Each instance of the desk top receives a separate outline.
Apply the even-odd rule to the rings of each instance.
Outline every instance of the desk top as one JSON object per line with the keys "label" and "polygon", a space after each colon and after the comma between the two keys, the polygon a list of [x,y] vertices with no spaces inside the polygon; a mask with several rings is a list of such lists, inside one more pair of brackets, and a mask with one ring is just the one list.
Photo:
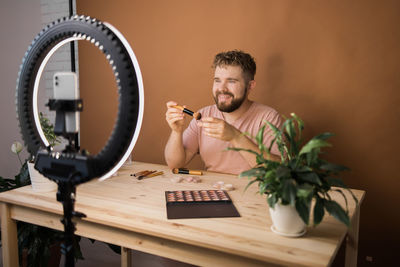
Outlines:
{"label": "desk top", "polygon": [[[240,179],[235,176],[217,173],[205,172],[201,177],[201,183],[173,183],[170,178],[183,174],[173,174],[167,166],[147,163],[133,162],[131,166],[125,166],[118,171],[118,175],[101,182],[96,180],[77,186],[75,210],[88,215],[83,220],[94,222],[126,230],[164,238],[184,243],[217,250],[267,262],[286,265],[325,266],[330,264],[347,232],[347,228],[329,215],[325,215],[323,222],[316,228],[309,226],[305,235],[300,238],[291,238],[279,236],[270,230],[271,221],[265,196],[256,195],[256,185],[251,186],[244,193],[244,189],[247,184],[247,178]],[[167,220],[165,191],[184,190],[204,190],[213,189],[212,185],[218,181],[222,181],[233,184],[236,189],[228,192],[241,217],[226,218],[182,219]],[[62,205],[55,200],[55,192],[37,193],[32,190],[31,185],[0,194],[0,201],[58,214],[62,214]],[[139,180],[129,175],[142,170],[153,170],[164,171],[164,175]],[[349,197],[350,216],[353,216],[356,206],[353,200]],[[364,191],[352,190],[361,203],[364,196]],[[333,192],[332,195],[339,203],[344,204],[343,198]]]}

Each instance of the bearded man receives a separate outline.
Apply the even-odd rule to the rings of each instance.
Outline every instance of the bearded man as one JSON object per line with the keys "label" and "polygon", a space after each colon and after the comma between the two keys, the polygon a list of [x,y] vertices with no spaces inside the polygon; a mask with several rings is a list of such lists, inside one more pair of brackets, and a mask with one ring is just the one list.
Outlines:
{"label": "bearded man", "polygon": [[[235,50],[217,54],[213,61],[214,77],[212,92],[216,104],[199,109],[201,120],[192,120],[188,127],[184,130],[184,115],[182,110],[174,107],[178,104],[174,101],[167,102],[166,120],[171,128],[171,133],[165,148],[165,158],[169,168],[177,168],[184,167],[196,154],[200,154],[207,170],[217,172],[233,174],[238,174],[255,166],[256,158],[254,154],[246,152],[226,151],[228,147],[244,148],[259,151],[258,146],[248,137],[244,133],[254,137],[267,120],[277,127],[281,127],[281,118],[278,112],[271,107],[252,101],[248,98],[249,94],[257,86],[254,78],[256,71],[256,64],[252,56],[241,51]],[[273,138],[271,129],[267,126],[264,133],[264,143],[268,148]],[[276,161],[280,160],[278,148],[274,144],[268,159]]]}

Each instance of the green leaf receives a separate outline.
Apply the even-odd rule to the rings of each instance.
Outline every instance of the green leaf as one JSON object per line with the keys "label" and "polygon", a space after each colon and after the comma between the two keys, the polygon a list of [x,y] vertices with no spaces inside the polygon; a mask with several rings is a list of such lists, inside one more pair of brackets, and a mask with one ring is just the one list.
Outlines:
{"label": "green leaf", "polygon": [[265,179],[267,179],[275,177],[275,170],[270,170],[266,172],[264,176]]}
{"label": "green leaf", "polygon": [[263,125],[259,130],[255,138],[256,141],[258,145],[263,144],[264,131],[266,126],[267,125]]}
{"label": "green leaf", "polygon": [[254,183],[258,181],[257,180],[253,180],[249,182],[246,186],[244,190],[245,192],[247,190],[249,186],[250,186]]}
{"label": "green leaf", "polygon": [[273,209],[278,200],[276,196],[276,193],[271,193],[273,194],[268,195],[267,200],[269,207]]}
{"label": "green leaf", "polygon": [[[301,165],[299,166],[298,166],[295,168],[294,169],[295,172],[299,173],[304,172],[309,172],[313,170],[308,166],[302,165]],[[295,163],[297,162],[295,161],[294,161]]]}
{"label": "green leaf", "polygon": [[284,149],[285,144],[283,140],[282,139],[282,131],[268,121],[265,121],[268,125],[272,131],[274,137],[268,149],[269,153],[270,153],[271,150],[274,143],[276,143],[276,144],[281,155],[281,159],[283,160],[285,156]]}
{"label": "green leaf", "polygon": [[313,184],[322,185],[322,183],[318,175],[314,172],[301,172],[297,173],[298,177],[304,182],[312,183]]}
{"label": "green leaf", "polygon": [[294,151],[296,155],[299,153],[299,149],[302,142],[302,132],[304,128],[304,123],[295,113],[291,113],[292,118],[293,117],[297,124],[298,132],[298,137],[296,143],[296,150]]}
{"label": "green leaf", "polygon": [[348,203],[347,198],[343,192],[342,190],[338,189],[332,189],[332,190],[337,192],[340,193],[345,201],[346,209],[346,213],[348,213]]}
{"label": "green leaf", "polygon": [[256,161],[257,165],[259,165],[267,162],[269,161],[262,156],[263,155],[257,155],[256,157]]}
{"label": "green leaf", "polygon": [[268,154],[271,154],[271,151],[273,146],[276,141],[276,137],[272,139],[269,146],[267,150]]}
{"label": "green leaf", "polygon": [[270,153],[267,148],[264,144],[259,144],[259,147],[258,145],[260,152],[261,150],[261,154],[265,153],[270,154]]}
{"label": "green leaf", "polygon": [[335,135],[332,133],[326,132],[321,134],[320,134],[314,137],[313,139],[316,138],[314,139],[326,140],[331,137]]}
{"label": "green leaf", "polygon": [[309,221],[310,209],[310,204],[305,201],[307,200],[302,200],[298,199],[295,204],[296,209],[299,215],[305,224],[308,225]]}
{"label": "green leaf", "polygon": [[306,153],[306,157],[307,165],[311,166],[313,164],[311,164],[314,160],[315,157],[314,157],[313,153]]}
{"label": "green leaf", "polygon": [[291,179],[288,179],[283,182],[282,195],[283,204],[284,203],[290,203],[291,205],[295,205],[296,197],[297,193],[297,189],[295,180]]}
{"label": "green leaf", "polygon": [[288,141],[290,145],[288,149],[288,154],[291,156],[295,155],[298,153],[298,149],[296,139],[296,133],[294,125],[293,119],[289,119],[284,122],[285,133],[284,131],[284,133],[286,140],[287,141]]}
{"label": "green leaf", "polygon": [[269,184],[265,182],[260,182],[259,185],[259,191],[258,189],[259,194],[263,195],[265,193],[267,185]]}
{"label": "green leaf", "polygon": [[328,212],[330,214],[335,218],[341,222],[348,226],[350,225],[350,222],[348,214],[345,211],[337,202],[330,200],[325,200],[324,203],[325,208]]}
{"label": "green leaf", "polygon": [[278,128],[269,122],[267,121],[265,121],[266,123],[270,128],[273,132],[275,138],[277,138],[281,137],[282,133]]}
{"label": "green leaf", "polygon": [[294,127],[293,120],[291,119],[287,119],[289,120],[286,120],[284,124],[285,124],[285,129],[291,139],[294,139],[296,135],[296,133]]}
{"label": "green leaf", "polygon": [[272,170],[276,171],[276,170],[281,164],[280,162],[270,161],[266,161],[263,165],[266,171],[267,170]]}
{"label": "green leaf", "polygon": [[290,177],[290,169],[285,166],[279,166],[276,170],[276,175],[278,179],[286,178]]}
{"label": "green leaf", "polygon": [[312,198],[313,188],[313,186],[309,184],[302,184],[304,185],[300,185],[297,191],[297,197],[307,199]]}
{"label": "green leaf", "polygon": [[296,120],[298,127],[299,133],[301,133],[304,128],[304,123],[301,118],[296,115],[295,113],[291,113],[290,115]]}
{"label": "green leaf", "polygon": [[41,126],[41,127],[46,138],[50,144],[50,146],[54,147],[56,145],[61,143],[61,139],[54,133],[54,127],[53,125],[47,117],[41,112],[39,114],[39,118]]}
{"label": "green leaf", "polygon": [[264,176],[263,183],[265,183],[266,188],[270,188],[274,183],[275,185],[276,179],[275,181],[275,176],[271,176],[267,177]]}
{"label": "green leaf", "polygon": [[318,225],[322,220],[324,216],[324,204],[323,202],[324,200],[317,196],[316,198],[316,202],[314,208],[314,225]]}
{"label": "green leaf", "polygon": [[322,148],[320,147],[324,147],[331,146],[331,144],[321,139],[318,139],[315,137],[308,142],[308,143],[303,146],[299,153],[299,155],[300,155],[311,152],[312,150]]}
{"label": "green leaf", "polygon": [[241,134],[248,137],[248,138],[253,139],[255,138],[249,133],[247,132],[242,132]]}
{"label": "green leaf", "polygon": [[333,177],[326,177],[325,180],[329,185],[330,186],[334,186],[338,187],[347,188],[347,187],[341,179]]}
{"label": "green leaf", "polygon": [[26,160],[20,169],[19,175],[19,179],[18,177],[20,183],[19,186],[23,186],[27,185],[31,183],[30,178],[27,162]]}
{"label": "green leaf", "polygon": [[344,188],[352,195],[354,201],[355,201],[356,204],[358,204],[358,200],[356,196],[354,195],[353,191],[348,188]]}
{"label": "green leaf", "polygon": [[225,150],[239,151],[243,151],[251,153],[257,155],[258,155],[260,154],[250,149],[237,148],[231,147],[229,147]]}
{"label": "green leaf", "polygon": [[337,173],[343,171],[350,170],[346,166],[335,164],[327,162],[324,163],[320,165],[320,169]]}
{"label": "green leaf", "polygon": [[242,172],[239,176],[240,178],[245,177],[257,177],[264,176],[265,172],[264,168],[253,168]]}
{"label": "green leaf", "polygon": [[283,133],[286,141],[289,141],[290,145],[287,149],[289,159],[291,157],[293,153],[292,152],[292,148],[293,140],[289,135],[287,132],[285,132]]}

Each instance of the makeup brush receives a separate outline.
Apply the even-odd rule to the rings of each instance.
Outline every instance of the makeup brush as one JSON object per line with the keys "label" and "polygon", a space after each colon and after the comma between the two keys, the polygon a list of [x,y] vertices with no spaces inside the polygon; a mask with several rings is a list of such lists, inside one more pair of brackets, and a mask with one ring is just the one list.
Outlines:
{"label": "makeup brush", "polygon": [[202,175],[203,173],[202,171],[192,170],[191,170],[184,168],[173,168],[172,171],[174,174],[183,174],[198,175]]}
{"label": "makeup brush", "polygon": [[196,120],[200,120],[201,118],[201,114],[198,112],[194,112],[188,109],[183,107],[183,106],[178,105],[174,105],[173,107],[181,110],[185,113],[189,115],[194,117]]}

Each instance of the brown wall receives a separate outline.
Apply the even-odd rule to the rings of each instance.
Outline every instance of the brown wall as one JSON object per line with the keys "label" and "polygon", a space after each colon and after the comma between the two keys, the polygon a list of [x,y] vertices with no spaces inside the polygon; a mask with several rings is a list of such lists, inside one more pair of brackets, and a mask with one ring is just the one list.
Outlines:
{"label": "brown wall", "polygon": [[[400,80],[400,1],[304,1],[206,0],[135,1],[121,0],[117,1],[77,0],[78,13],[92,16],[111,23],[123,33],[131,44],[139,62],[144,79],[145,97],[145,114],[142,130],[133,154],[134,160],[158,163],[163,163],[163,149],[169,134],[169,128],[165,121],[165,102],[173,99],[195,110],[213,102],[211,95],[212,73],[210,66],[214,55],[223,50],[240,49],[250,52],[256,59],[258,66],[256,78],[258,85],[251,98],[274,107],[284,115],[295,112],[305,120],[308,137],[327,130],[336,134],[328,159],[349,166],[353,170],[344,176],[345,181],[350,187],[366,190],[367,194],[361,212],[360,253],[359,266],[394,264],[396,252],[389,252],[391,247],[398,247],[400,218],[399,176],[397,172],[400,124],[399,94]],[[109,113],[108,101],[112,102],[111,108],[115,111],[116,99],[110,100],[109,86],[114,86],[107,64],[98,68],[102,61],[91,54],[94,49],[80,45],[80,75],[83,98],[98,96],[102,85],[107,84],[98,101],[104,104],[95,111],[88,110],[82,116],[82,145],[94,150],[104,142],[97,129],[109,127],[102,135],[107,138],[113,122],[111,117],[99,120],[93,125],[93,113]],[[373,256],[373,262],[366,262],[366,256]]]}

